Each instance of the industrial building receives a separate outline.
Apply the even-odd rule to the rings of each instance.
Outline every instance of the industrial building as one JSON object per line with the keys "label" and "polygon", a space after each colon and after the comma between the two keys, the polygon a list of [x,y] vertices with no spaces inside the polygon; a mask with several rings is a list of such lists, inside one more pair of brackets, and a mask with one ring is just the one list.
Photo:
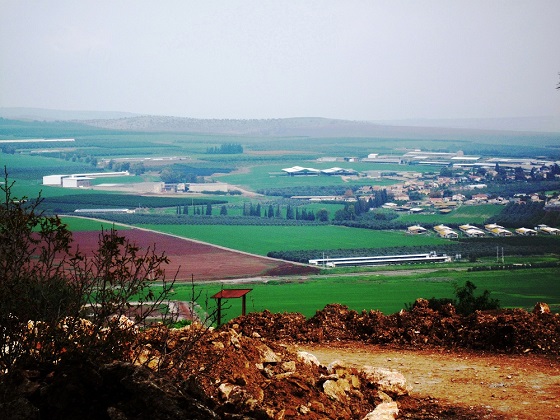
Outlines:
{"label": "industrial building", "polygon": [[449,227],[442,224],[440,225],[434,226],[434,230],[440,237],[450,239],[454,239],[458,238],[458,233]]}
{"label": "industrial building", "polygon": [[501,237],[508,236],[512,236],[512,232],[506,229],[502,226],[495,224],[487,224],[486,226],[485,224],[485,229],[490,233],[495,236],[503,236]]}
{"label": "industrial building", "polygon": [[293,166],[295,167],[281,169],[281,170],[291,176],[311,176],[309,175],[315,176],[319,175],[321,171],[317,169],[311,168],[307,168],[299,166]]}
{"label": "industrial building", "polygon": [[350,169],[346,169],[338,167],[329,168],[329,169],[320,170],[313,168],[297,166],[294,166],[290,168],[285,168],[281,170],[291,176],[316,176],[321,174],[330,176],[337,175],[356,175],[359,173],[357,171]]}
{"label": "industrial building", "polygon": [[537,231],[536,230],[522,227],[515,230],[516,233],[523,236],[533,236],[537,235]]}
{"label": "industrial building", "polygon": [[475,226],[474,226],[468,224],[459,226],[459,228],[466,236],[471,237],[484,237],[485,233],[480,229]]}
{"label": "industrial building", "polygon": [[68,188],[85,187],[90,185],[92,180],[101,177],[109,177],[128,176],[131,174],[127,171],[123,171],[121,172],[102,172],[90,173],[74,174],[52,175],[43,176],[43,185],[58,186]]}
{"label": "industrial building", "polygon": [[555,228],[547,226],[548,225],[540,225],[535,228],[538,232],[540,232],[551,235],[560,235],[560,229]]}
{"label": "industrial building", "polygon": [[76,213],[95,213],[99,214],[112,213],[117,213],[126,214],[135,213],[135,210],[133,210],[126,208],[117,208],[101,209],[97,208],[99,209],[77,209],[73,211]]}
{"label": "industrial building", "polygon": [[427,232],[427,230],[421,226],[415,225],[416,226],[412,226],[408,227],[407,232],[407,233],[412,234],[423,234]]}
{"label": "industrial building", "polygon": [[95,178],[84,176],[71,176],[67,177],[62,177],[62,188],[83,188],[91,186],[91,181]]}
{"label": "industrial building", "polygon": [[331,258],[315,259],[309,260],[309,264],[319,266],[323,266],[331,268],[343,266],[372,266],[381,265],[404,264],[435,262],[448,262],[452,259],[445,254],[438,255],[435,251],[429,253],[386,256],[359,257],[339,258]]}

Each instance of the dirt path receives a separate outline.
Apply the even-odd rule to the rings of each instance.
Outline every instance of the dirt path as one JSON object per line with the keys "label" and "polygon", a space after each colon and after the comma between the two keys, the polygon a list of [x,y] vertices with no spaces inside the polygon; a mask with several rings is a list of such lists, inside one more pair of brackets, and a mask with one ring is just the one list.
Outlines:
{"label": "dirt path", "polygon": [[400,371],[413,388],[411,395],[422,398],[430,397],[447,404],[466,406],[483,407],[490,414],[502,414],[509,419],[560,419],[560,357],[550,357],[531,355],[508,355],[484,354],[458,351],[398,350],[369,345],[353,343],[347,344],[308,346],[298,346],[299,349],[315,354],[323,365],[338,359],[350,364],[378,366]]}

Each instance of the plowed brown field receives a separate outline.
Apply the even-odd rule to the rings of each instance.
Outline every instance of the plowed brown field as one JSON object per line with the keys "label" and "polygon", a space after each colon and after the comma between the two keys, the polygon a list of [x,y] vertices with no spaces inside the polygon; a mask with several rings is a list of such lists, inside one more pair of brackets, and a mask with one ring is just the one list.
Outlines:
{"label": "plowed brown field", "polygon": [[[250,254],[243,253],[190,240],[140,229],[121,230],[118,235],[123,235],[133,243],[145,250],[149,247],[154,248],[158,254],[165,253],[171,262],[166,267],[167,278],[171,277],[177,272],[177,281],[184,281],[188,280],[203,281],[251,277],[296,274],[308,274],[315,271],[314,268]],[[87,255],[92,255],[98,244],[99,232],[73,232],[74,245],[78,245],[80,250]]]}

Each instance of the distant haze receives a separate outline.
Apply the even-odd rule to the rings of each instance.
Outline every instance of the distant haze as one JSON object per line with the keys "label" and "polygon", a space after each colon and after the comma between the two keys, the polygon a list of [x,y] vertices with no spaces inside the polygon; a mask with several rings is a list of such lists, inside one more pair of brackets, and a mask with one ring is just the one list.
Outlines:
{"label": "distant haze", "polygon": [[560,2],[556,0],[457,0],[315,1],[217,0],[199,1],[95,0],[65,1],[1,0],[0,5],[0,106],[73,110],[111,111],[110,115],[125,116],[122,112],[197,118],[250,119],[298,117],[319,117],[366,121],[408,121],[412,126],[426,120],[473,120],[531,117],[537,130],[550,123],[553,129],[560,116],[560,91],[555,89],[559,81]]}

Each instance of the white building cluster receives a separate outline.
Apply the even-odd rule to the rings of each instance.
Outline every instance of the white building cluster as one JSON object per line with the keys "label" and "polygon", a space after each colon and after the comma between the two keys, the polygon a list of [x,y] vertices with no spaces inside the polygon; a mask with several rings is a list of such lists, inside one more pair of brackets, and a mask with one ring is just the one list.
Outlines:
{"label": "white building cluster", "polygon": [[43,176],[43,185],[58,186],[66,188],[82,188],[91,186],[91,181],[94,179],[104,177],[129,176],[131,174],[127,171],[123,171],[121,172],[104,172],[90,173],[74,174],[52,175]]}
{"label": "white building cluster", "polygon": [[[488,234],[493,236],[506,237],[512,236],[513,232],[497,224],[486,224],[483,230],[475,226],[468,224],[458,226],[462,234],[468,237],[483,237]],[[560,229],[554,228],[543,224],[538,226],[533,229],[523,227],[515,229],[515,233],[522,236],[535,236],[539,233],[551,235],[560,235]],[[459,237],[458,233],[449,227],[441,224],[433,227],[434,231],[442,238],[455,239]],[[424,234],[428,232],[426,229],[418,225],[407,227],[407,234]]]}

